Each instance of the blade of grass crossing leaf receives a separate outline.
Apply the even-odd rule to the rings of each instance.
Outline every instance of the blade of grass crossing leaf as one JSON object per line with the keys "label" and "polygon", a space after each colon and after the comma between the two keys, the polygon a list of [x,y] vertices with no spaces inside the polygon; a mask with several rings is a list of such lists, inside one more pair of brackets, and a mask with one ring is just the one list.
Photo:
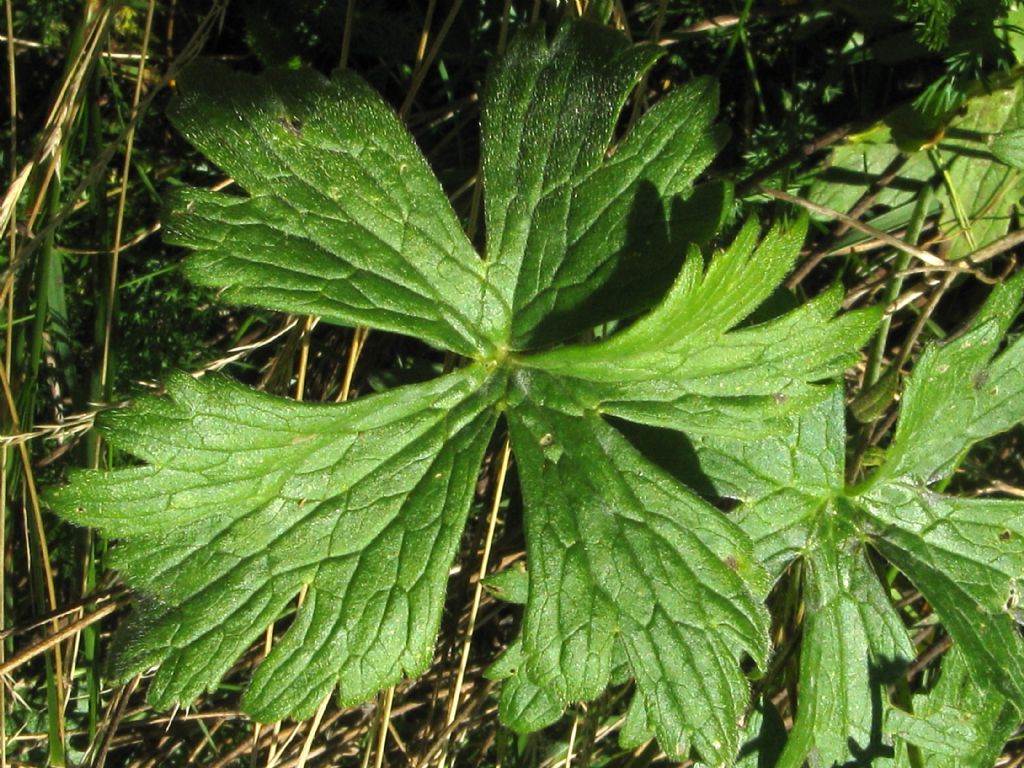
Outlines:
{"label": "blade of grass crossing leaf", "polygon": [[[455,721],[462,698],[462,690],[469,658],[470,649],[474,634],[493,542],[511,454],[510,444],[507,437],[499,454],[497,473],[495,479],[483,548],[460,657],[459,666],[451,693],[450,702],[446,716],[446,726],[451,726]],[[447,740],[439,762],[439,768],[443,768],[447,760]]]}
{"label": "blade of grass crossing leaf", "polygon": [[960,198],[956,185],[951,176],[947,167],[942,163],[939,151],[935,146],[927,150],[927,154],[941,177],[948,196],[954,219],[957,224],[967,243],[967,247],[971,251],[977,250],[978,245],[972,227],[972,223]]}
{"label": "blade of grass crossing leaf", "polygon": [[[883,357],[887,347],[892,318],[888,312],[881,320],[875,341],[870,350],[865,375],[865,383],[869,386],[874,385],[882,375],[881,368]],[[931,185],[922,184],[916,198],[910,220],[907,225],[906,240],[915,245],[919,244],[920,233],[932,203],[934,195]],[[902,289],[904,281],[902,274],[909,266],[910,255],[900,251],[894,259],[894,274],[887,282],[883,295],[882,304],[888,308],[898,297]]]}

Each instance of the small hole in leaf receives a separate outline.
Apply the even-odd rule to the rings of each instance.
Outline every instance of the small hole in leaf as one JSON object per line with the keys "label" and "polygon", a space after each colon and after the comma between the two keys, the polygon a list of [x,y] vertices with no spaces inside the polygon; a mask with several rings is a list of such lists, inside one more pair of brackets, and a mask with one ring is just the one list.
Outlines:
{"label": "small hole in leaf", "polygon": [[1012,537],[1012,533],[1008,530],[1004,529],[999,535],[999,540],[1002,542],[1006,542],[1010,541]]}

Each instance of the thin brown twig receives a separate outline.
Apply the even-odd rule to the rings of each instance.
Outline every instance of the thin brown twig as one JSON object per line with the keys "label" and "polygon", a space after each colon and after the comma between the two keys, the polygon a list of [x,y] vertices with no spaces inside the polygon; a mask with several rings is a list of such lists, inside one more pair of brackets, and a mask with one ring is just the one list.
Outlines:
{"label": "thin brown twig", "polygon": [[128,594],[128,589],[120,588],[96,593],[84,598],[66,604],[56,611],[52,611],[36,617],[31,623],[25,624],[10,628],[0,632],[0,640],[34,630],[39,627],[74,613],[103,604],[110,600],[119,601]]}
{"label": "thin brown twig", "polygon": [[760,194],[801,207],[809,211],[833,218],[888,244],[896,249],[906,253],[937,269],[956,272],[969,271],[965,267],[949,262],[927,251],[907,243],[887,233],[870,226],[841,212],[782,191],[758,185],[756,189]]}
{"label": "thin brown twig", "polygon": [[[154,222],[130,239],[124,242],[120,248],[120,252],[122,253],[140,244],[161,229],[161,222]],[[63,246],[60,249],[65,253],[74,255],[93,256],[107,256],[112,254],[112,248],[89,249],[90,248],[78,248]]]}
{"label": "thin brown twig", "polygon": [[968,258],[972,264],[979,264],[996,257],[1006,252],[1019,245],[1024,244],[1024,228],[1011,233],[993,242],[974,251]]}
{"label": "thin brown twig", "polygon": [[[20,50],[55,50],[59,49],[59,44],[49,45],[37,41],[14,37],[13,35],[0,35],[0,43],[7,44],[16,55]],[[133,53],[106,51],[100,51],[96,53],[100,58],[117,61],[139,62],[141,54]]]}
{"label": "thin brown twig", "polygon": [[53,424],[37,424],[30,430],[7,435],[0,435],[0,447],[7,447],[14,446],[40,438],[54,438],[63,439],[87,432],[91,429],[99,410],[94,410],[68,416],[64,422]]}
{"label": "thin brown twig", "polygon": [[[878,196],[896,177],[906,163],[907,155],[899,154],[886,168],[879,177],[873,180],[861,197],[847,213],[851,220],[859,220],[874,203]],[[786,287],[792,290],[803,281],[810,272],[814,270],[829,253],[828,246],[821,248],[803,263],[786,282]],[[852,224],[846,221],[840,221],[830,234],[829,240],[834,243],[852,228]]]}
{"label": "thin brown twig", "polygon": [[48,650],[55,647],[64,640],[74,636],[86,628],[108,616],[121,607],[119,602],[113,601],[101,606],[81,619],[71,623],[44,638],[39,642],[12,656],[0,664],[0,675],[7,673]]}
{"label": "thin brown twig", "polygon": [[735,185],[737,197],[743,197],[782,170],[795,163],[805,160],[849,136],[872,125],[879,117],[872,117],[839,126],[823,134],[817,138],[798,147],[779,158]]}
{"label": "thin brown twig", "polygon": [[136,675],[130,682],[120,688],[113,706],[108,708],[109,717],[106,722],[106,726],[103,730],[103,737],[96,755],[91,764],[92,768],[103,768],[115,735],[121,722],[125,716],[129,700],[141,681],[141,675]]}
{"label": "thin brown twig", "polygon": [[[47,601],[51,611],[58,611],[58,605],[55,582],[46,534],[46,529],[43,521],[40,501],[29,453],[25,443],[17,445],[22,463],[22,470],[29,501],[28,507],[31,512],[32,526],[36,536]],[[54,659],[55,687],[62,714],[64,703],[63,654],[58,643],[52,646]],[[9,411],[10,420],[16,430],[20,428],[18,412],[5,370],[0,369],[0,386]],[[64,742],[64,721],[62,715],[58,720],[59,738]],[[54,621],[54,630],[59,632],[59,625]]]}
{"label": "thin brown twig", "polygon": [[947,635],[917,658],[907,669],[905,673],[905,677],[908,681],[912,681],[920,672],[937,658],[946,653],[953,646],[953,639]]}
{"label": "thin brown twig", "polygon": [[[484,544],[460,656],[460,661],[444,724],[448,726],[455,722],[460,704],[470,650],[476,629],[483,591],[483,583],[487,575],[500,507],[511,456],[511,446],[507,437],[500,452],[495,484],[488,519],[488,525],[484,540]],[[448,758],[447,745],[443,747],[438,768],[444,768]]]}
{"label": "thin brown twig", "polygon": [[417,57],[417,64],[408,90],[399,111],[399,115],[404,119],[408,114],[430,67],[440,51],[441,47],[457,16],[463,0],[453,0],[451,7],[434,41],[425,57],[421,59]]}

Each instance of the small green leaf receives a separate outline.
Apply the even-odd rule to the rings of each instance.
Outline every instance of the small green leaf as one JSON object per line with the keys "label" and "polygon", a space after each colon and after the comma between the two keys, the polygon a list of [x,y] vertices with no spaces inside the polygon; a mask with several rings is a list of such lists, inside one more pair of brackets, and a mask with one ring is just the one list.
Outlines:
{"label": "small green leaf", "polygon": [[499,700],[499,714],[503,723],[517,732],[526,733],[537,731],[557,721],[564,713],[564,704],[547,689],[534,683],[524,665],[522,637],[515,640],[485,672],[487,679],[504,681]]}
{"label": "small green leaf", "polygon": [[619,743],[623,748],[632,750],[639,747],[655,738],[655,731],[649,720],[645,703],[642,696],[634,696],[631,701],[624,721],[619,734]]}
{"label": "small green leaf", "polygon": [[1024,343],[1019,339],[999,355],[995,354],[1017,312],[1024,289],[1023,273],[995,288],[968,332],[946,344],[931,346],[921,356],[904,393],[900,418],[886,464],[876,479],[910,477],[927,484],[949,475],[964,450],[977,441],[1003,431],[1024,419]]}
{"label": "small green leaf", "polygon": [[486,578],[483,583],[488,592],[501,600],[515,604],[526,604],[529,586],[528,574],[521,564],[517,564]]}
{"label": "small green leaf", "polygon": [[806,615],[800,656],[800,688],[796,720],[778,768],[801,768],[807,759],[812,766],[846,765],[851,755],[860,760],[882,757],[892,752],[892,742],[880,733],[886,689],[916,655],[904,628],[866,559],[863,546],[857,539],[845,516],[837,515],[835,509],[823,520],[804,562]]}

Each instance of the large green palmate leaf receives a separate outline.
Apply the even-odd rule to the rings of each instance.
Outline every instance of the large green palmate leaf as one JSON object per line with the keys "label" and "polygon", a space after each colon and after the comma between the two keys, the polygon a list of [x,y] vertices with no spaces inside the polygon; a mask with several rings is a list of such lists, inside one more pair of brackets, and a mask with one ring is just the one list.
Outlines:
{"label": "large green palmate leaf", "polygon": [[[686,430],[693,441],[743,433],[782,437],[803,412],[834,401],[835,389],[820,382],[837,377],[873,331],[877,311],[834,317],[840,297],[835,289],[793,312],[756,325],[748,319],[793,265],[803,228],[775,228],[758,248],[758,227],[748,223],[730,247],[706,263],[696,246],[714,235],[730,197],[725,185],[692,186],[721,140],[713,126],[714,85],[704,80],[666,96],[620,139],[612,135],[622,103],[658,53],[589,23],[571,23],[553,34],[527,30],[492,71],[482,110],[488,254],[478,258],[418,150],[391,110],[356,77],[287,70],[254,77],[215,68],[183,81],[173,115],[182,132],[238,182],[240,193],[188,190],[174,198],[165,228],[170,240],[196,249],[187,266],[195,280],[225,287],[228,300],[404,333],[456,354],[464,366],[436,379],[336,405],[291,403],[218,379],[171,378],[165,396],[148,398],[102,419],[110,441],[145,464],[108,473],[81,473],[48,497],[59,514],[118,539],[117,567],[140,595],[139,608],[122,633],[114,670],[122,677],[160,665],[149,695],[158,706],[190,700],[217,683],[259,633],[282,618],[283,634],[257,670],[242,704],[261,721],[309,714],[333,688],[347,704],[425,669],[431,659],[449,569],[473,501],[478,469],[502,413],[510,429],[521,481],[530,574],[522,636],[493,672],[508,679],[500,710],[515,728],[549,723],[570,702],[597,696],[608,683],[635,679],[634,732],[656,734],[666,750],[683,757],[692,747],[717,766],[733,763],[750,697],[744,660],[763,667],[768,654],[767,577],[749,533],[636,451],[604,415]],[[629,327],[600,344],[579,344],[580,333],[618,317]]]}
{"label": "large green palmate leaf", "polygon": [[[799,560],[806,614],[800,648],[800,688],[796,720],[779,765],[789,768],[853,764],[910,765],[909,750],[934,756],[925,764],[973,765],[978,754],[996,754],[1024,707],[1024,646],[1019,627],[1020,582],[1024,577],[1024,502],[961,498],[936,492],[931,486],[947,477],[972,444],[1024,420],[1019,392],[1024,383],[1021,339],[1002,343],[1021,306],[1024,276],[997,286],[969,328],[947,344],[925,349],[908,382],[895,435],[882,465],[860,487],[845,487],[843,407],[839,395],[791,419],[790,433],[751,441],[715,434],[701,436],[693,446],[716,492],[743,502],[734,518],[753,540],[756,555],[775,579]],[[888,690],[915,654],[902,623],[864,557],[873,549],[902,571],[922,593],[957,646],[949,675],[962,682],[941,685],[932,698],[914,697],[921,717],[887,704]],[[961,736],[938,737],[944,724]]]}

